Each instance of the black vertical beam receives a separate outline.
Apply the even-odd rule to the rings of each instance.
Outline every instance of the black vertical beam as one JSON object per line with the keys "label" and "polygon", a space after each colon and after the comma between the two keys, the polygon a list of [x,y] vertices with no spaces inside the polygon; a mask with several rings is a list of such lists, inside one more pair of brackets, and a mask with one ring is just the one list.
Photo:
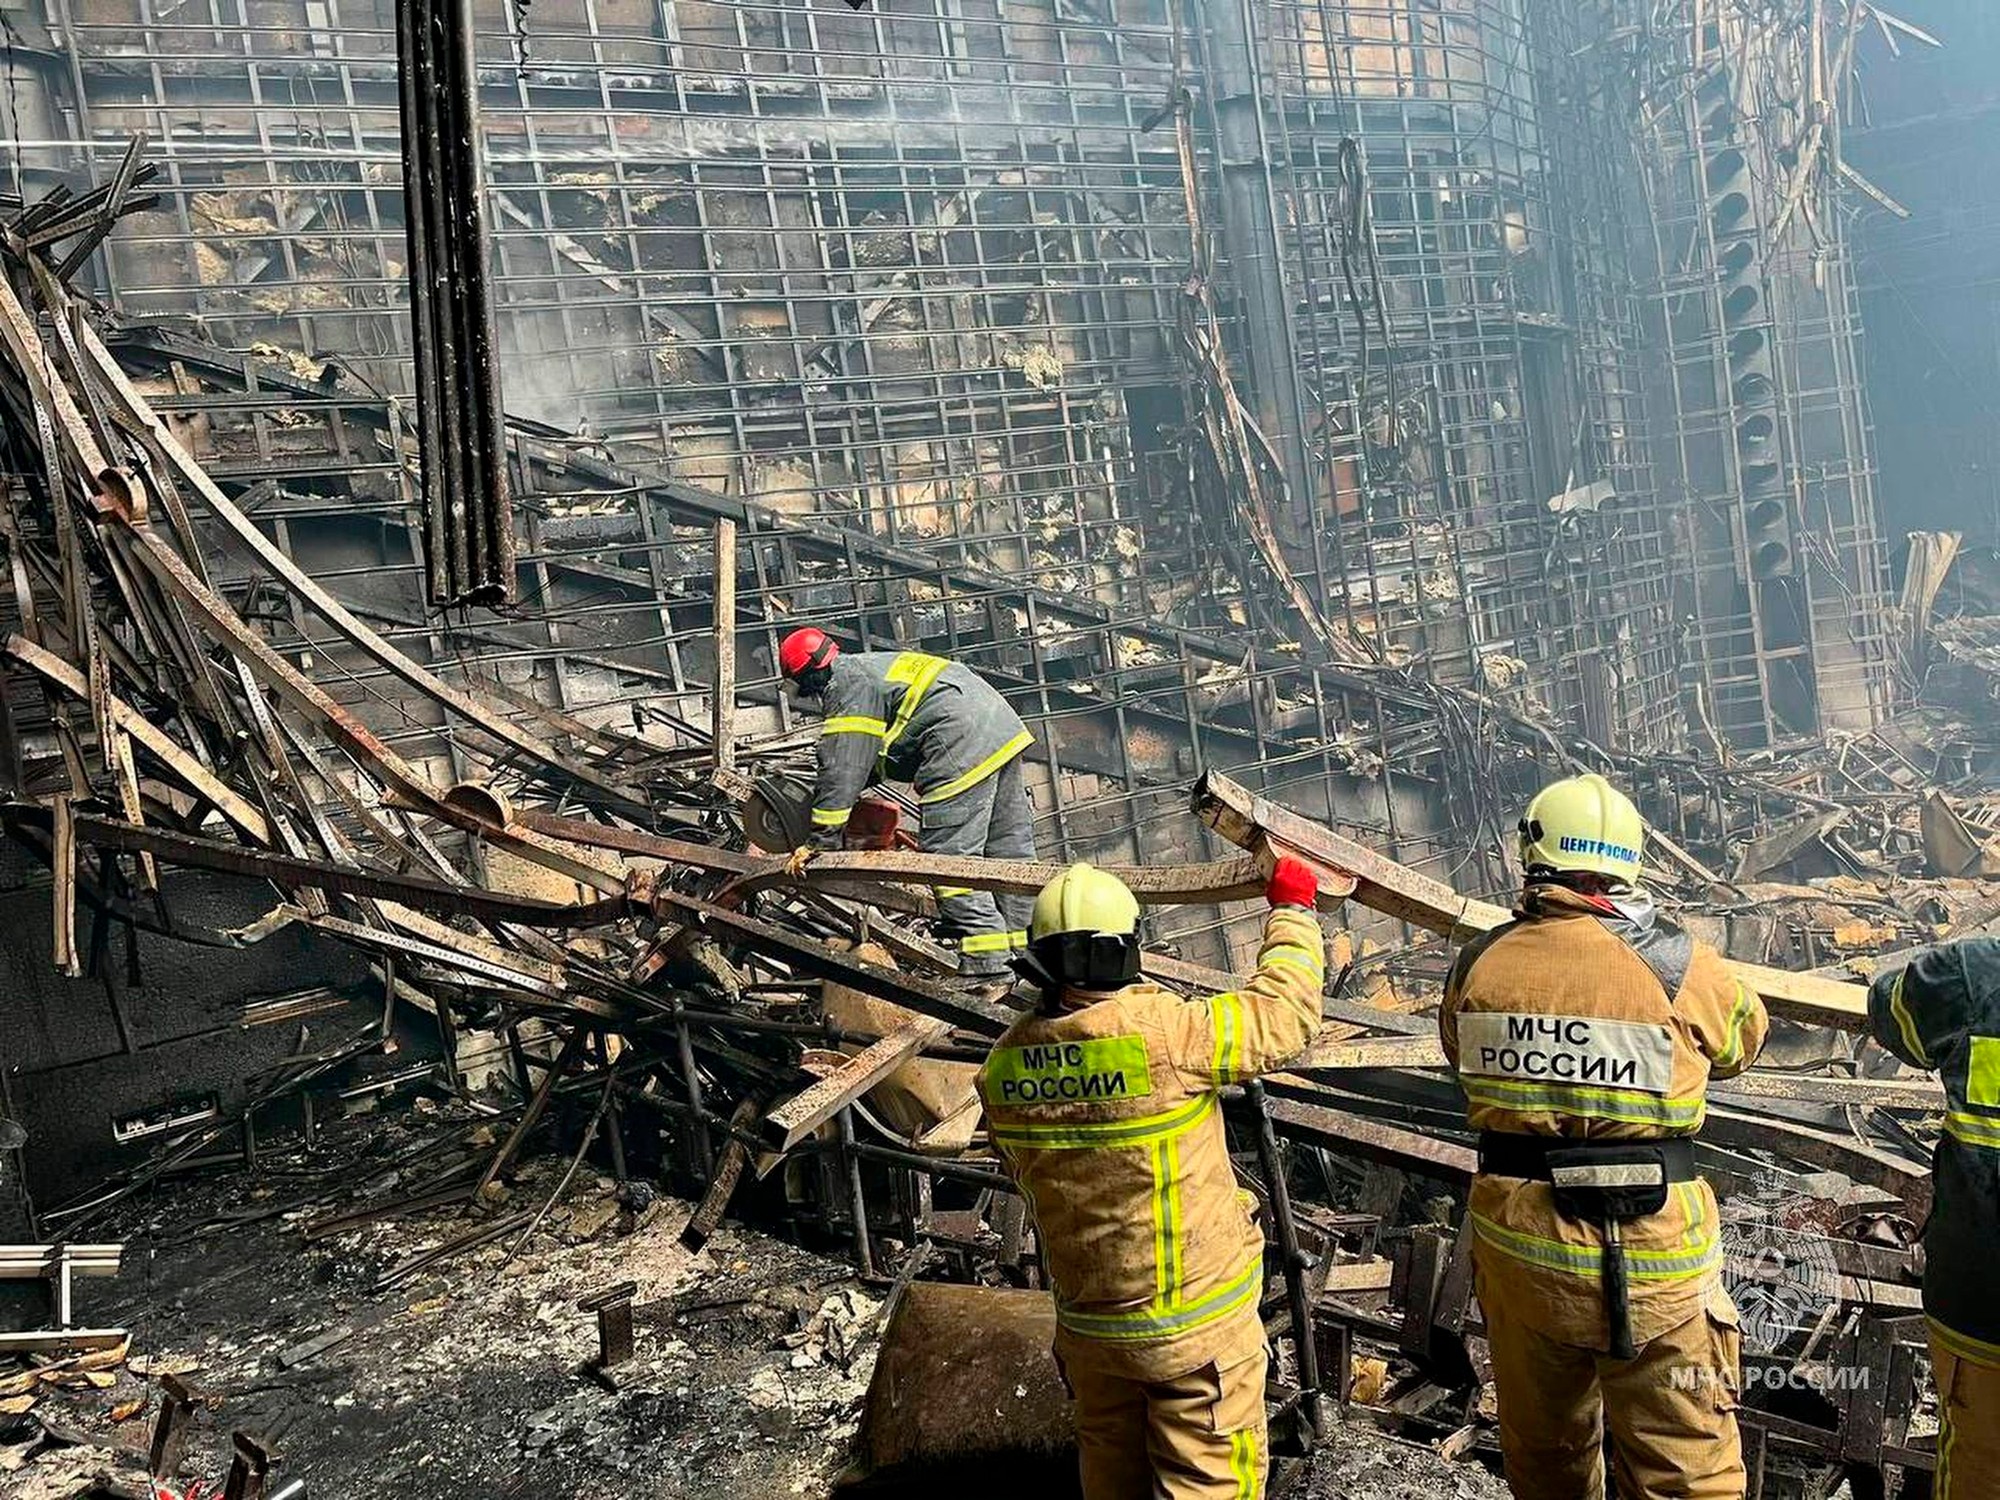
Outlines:
{"label": "black vertical beam", "polygon": [[1283,259],[1268,132],[1264,115],[1263,60],[1250,9],[1263,0],[1197,0],[1194,10],[1201,24],[1215,124],[1215,145],[1222,195],[1221,232],[1245,324],[1242,342],[1250,362],[1252,404],[1259,424],[1283,463],[1288,512],[1297,525],[1310,515],[1311,470],[1302,429],[1303,400],[1298,378],[1299,356]]}
{"label": "black vertical beam", "polygon": [[489,277],[491,242],[485,211],[485,175],[481,155],[471,0],[401,0],[397,7],[404,180],[429,596],[433,606],[512,603],[516,598],[515,554]]}

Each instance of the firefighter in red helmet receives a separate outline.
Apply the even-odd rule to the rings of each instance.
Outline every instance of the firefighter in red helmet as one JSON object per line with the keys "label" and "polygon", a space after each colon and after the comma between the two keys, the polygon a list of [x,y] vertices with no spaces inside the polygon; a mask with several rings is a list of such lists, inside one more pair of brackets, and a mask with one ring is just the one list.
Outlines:
{"label": "firefighter in red helmet", "polygon": [[[927,852],[1018,859],[1035,858],[1034,827],[1019,757],[1033,738],[1006,700],[981,677],[961,664],[921,652],[844,652],[823,630],[807,626],[789,633],[779,646],[779,670],[803,698],[817,699],[823,716],[811,844],[793,856],[799,868],[815,849],[837,847],[859,794],[874,780],[913,783],[921,810],[920,846]],[[944,929],[961,954],[961,973],[1002,979],[1012,952],[1025,947],[1029,898],[940,887],[938,897]]]}

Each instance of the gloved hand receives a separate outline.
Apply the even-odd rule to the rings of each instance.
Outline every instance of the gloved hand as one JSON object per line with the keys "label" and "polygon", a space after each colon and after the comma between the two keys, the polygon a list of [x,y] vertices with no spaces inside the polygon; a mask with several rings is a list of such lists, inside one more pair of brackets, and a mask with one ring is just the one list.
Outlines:
{"label": "gloved hand", "polygon": [[785,867],[786,874],[793,879],[801,877],[807,866],[821,851],[813,845],[803,845],[794,849],[787,859]]}
{"label": "gloved hand", "polygon": [[1305,862],[1293,856],[1285,855],[1278,858],[1269,878],[1266,892],[1267,900],[1272,906],[1289,905],[1312,910],[1316,905],[1318,882],[1315,873]]}

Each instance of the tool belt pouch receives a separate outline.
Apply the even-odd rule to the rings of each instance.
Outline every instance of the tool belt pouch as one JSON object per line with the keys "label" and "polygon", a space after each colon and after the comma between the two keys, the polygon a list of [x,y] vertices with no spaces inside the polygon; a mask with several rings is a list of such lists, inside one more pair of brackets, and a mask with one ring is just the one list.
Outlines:
{"label": "tool belt pouch", "polygon": [[1555,1209],[1566,1219],[1602,1226],[1608,1222],[1621,1223],[1656,1213],[1665,1207],[1671,1178],[1665,1150],[1655,1144],[1635,1144],[1629,1147],[1600,1145],[1571,1149],[1551,1150],[1545,1154]]}

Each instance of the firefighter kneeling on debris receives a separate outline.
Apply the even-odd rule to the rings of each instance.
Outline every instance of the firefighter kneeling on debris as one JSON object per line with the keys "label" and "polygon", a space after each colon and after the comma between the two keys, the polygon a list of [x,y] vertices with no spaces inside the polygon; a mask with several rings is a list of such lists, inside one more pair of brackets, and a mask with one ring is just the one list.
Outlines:
{"label": "firefighter kneeling on debris", "polygon": [[1588,775],[1553,783],[1533,800],[1519,826],[1525,885],[1513,920],[1465,946],[1450,972],[1439,1019],[1443,1046],[1467,1097],[1469,1122],[1480,1131],[1480,1162],[1468,1204],[1478,1299],[1488,1331],[1506,1476],[1516,1500],[1596,1500],[1604,1494],[1603,1433],[1609,1423],[1620,1500],[1740,1500],[1747,1486],[1735,1411],[1741,1368],[1735,1310],[1723,1286],[1716,1196],[1692,1168],[1692,1139],[1703,1121],[1707,1081],[1740,1073],[1759,1052],[1768,1024],[1764,1006],[1715,952],[1659,919],[1639,885],[1644,826],[1635,806],[1601,777]]}
{"label": "firefighter kneeling on debris", "polygon": [[1056,1354],[1075,1404],[1085,1500],[1248,1500],[1262,1493],[1266,1471],[1265,1337],[1258,1311],[1264,1248],[1247,1198],[1232,1176],[1218,1091],[1283,1063],[1306,1045],[1320,1024],[1325,942],[1313,914],[1318,882],[1306,864],[1279,858],[1266,891],[1272,904],[1255,975],[1236,991],[1189,1002],[1139,978],[1138,905],[1123,882],[1086,864],[1073,865],[1041,891],[1033,906],[1027,953],[1015,963],[1040,990],[1038,1008],[1003,1035],[980,1072],[979,1087],[992,1141],[1029,1207],[1057,1307]]}
{"label": "firefighter kneeling on debris", "polygon": [[[970,668],[916,651],[844,653],[822,630],[809,627],[790,632],[779,644],[779,670],[801,696],[818,699],[824,716],[812,817],[814,842],[795,851],[789,867],[796,876],[818,850],[838,847],[861,791],[874,780],[913,782],[921,806],[920,847],[930,853],[1009,859],[1035,858],[1033,822],[1019,758],[1033,738],[1003,697]],[[1006,975],[1009,955],[1024,944],[1027,900],[1020,896],[941,887],[937,891],[943,934],[960,950],[962,974],[997,979]]]}
{"label": "firefighter kneeling on debris", "polygon": [[1933,1500],[1989,1500],[2000,1495],[2000,1292],[1996,1292],[1992,1266],[2000,1240],[2000,938],[1971,938],[1919,951],[1906,967],[1878,976],[1869,990],[1869,1017],[1873,1037],[1905,1062],[1939,1073],[1946,1092],[1945,1128],[1934,1154],[1934,1206],[1923,1236],[1926,1255],[1923,1292],[1940,1416]]}

